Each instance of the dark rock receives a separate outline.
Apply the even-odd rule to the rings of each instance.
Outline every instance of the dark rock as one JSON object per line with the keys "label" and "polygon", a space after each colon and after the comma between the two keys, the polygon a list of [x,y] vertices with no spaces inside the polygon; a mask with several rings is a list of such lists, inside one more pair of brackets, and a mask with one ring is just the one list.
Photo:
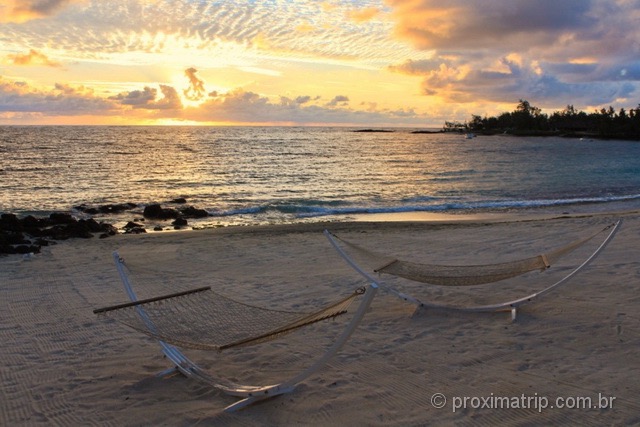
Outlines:
{"label": "dark rock", "polygon": [[199,209],[192,206],[191,206],[181,209],[181,213],[186,217],[191,218],[199,218],[208,217],[209,213],[205,210],[203,209]]}
{"label": "dark rock", "polygon": [[85,204],[81,204],[73,207],[75,210],[86,213],[92,215],[99,213],[98,209],[94,208],[95,207],[90,207]]}
{"label": "dark rock", "polygon": [[143,213],[144,217],[149,218],[158,218],[161,214],[162,210],[162,206],[158,204],[152,204],[145,207]]}
{"label": "dark rock", "polygon": [[86,225],[89,231],[93,233],[97,233],[103,231],[103,224],[96,221],[92,218],[86,220],[82,219],[78,221],[78,222]]}
{"label": "dark rock", "polygon": [[25,239],[24,235],[20,232],[8,231],[0,230],[0,245],[9,245],[26,244],[31,243]]}
{"label": "dark rock", "polygon": [[16,254],[40,253],[40,247],[32,245],[19,245],[14,248]]}
{"label": "dark rock", "polygon": [[30,228],[28,229],[45,227],[49,225],[49,221],[45,219],[40,219],[35,217],[31,215],[28,215],[22,219],[22,224],[24,228]]}
{"label": "dark rock", "polygon": [[84,224],[88,229],[91,233],[105,233],[108,235],[113,235],[117,234],[117,229],[112,225],[107,223],[101,222],[99,223],[92,218],[86,220],[79,220],[78,223],[80,224]]}
{"label": "dark rock", "polygon": [[79,222],[75,224],[69,224],[67,227],[69,234],[70,238],[92,238],[93,234],[88,224]]}
{"label": "dark rock", "polygon": [[154,231],[163,231],[163,227],[158,225],[159,226],[155,226],[154,228]]}
{"label": "dark rock", "polygon": [[11,254],[15,253],[15,249],[10,245],[4,245],[0,243],[0,254]]}
{"label": "dark rock", "polygon": [[103,232],[108,236],[112,236],[117,234],[118,232],[115,226],[105,223],[101,223],[101,227]]}
{"label": "dark rock", "polygon": [[48,246],[51,244],[55,244],[55,242],[51,242],[45,239],[39,238],[37,240],[36,238],[35,244],[39,246]]}
{"label": "dark rock", "polygon": [[162,209],[162,213],[160,217],[162,219],[167,219],[176,218],[179,216],[179,212],[177,210],[169,208]]}
{"label": "dark rock", "polygon": [[52,213],[49,217],[51,224],[72,224],[77,222],[70,214],[66,213]]}
{"label": "dark rock", "polygon": [[140,228],[143,227],[142,225],[132,221],[130,221],[123,227],[126,229],[136,228]]}
{"label": "dark rock", "polygon": [[112,204],[104,205],[99,207],[100,212],[106,214],[114,214],[123,212],[134,208],[138,205],[131,203],[124,203],[122,204]]}
{"label": "dark rock", "polygon": [[77,210],[91,215],[95,215],[99,213],[106,214],[115,214],[130,210],[136,207],[137,205],[133,203],[123,203],[119,204],[108,204],[97,207],[93,207],[83,204],[73,207]]}
{"label": "dark rock", "polygon": [[0,216],[0,222],[3,223],[19,223],[19,219],[18,218],[15,214],[7,213],[2,213]]}
{"label": "dark rock", "polygon": [[53,226],[43,231],[46,236],[51,238],[55,240],[66,240],[70,238],[89,238],[93,237],[87,225],[84,223],[75,222],[74,224],[58,225]]}
{"label": "dark rock", "polygon": [[152,204],[145,207],[143,214],[145,218],[164,219],[174,219],[178,217],[180,213],[176,210],[171,208],[162,208],[162,206],[158,204]]}
{"label": "dark rock", "polygon": [[188,222],[185,218],[181,217],[179,217],[172,222],[172,226],[173,225],[178,227],[185,226],[189,223]]}
{"label": "dark rock", "polygon": [[[35,253],[40,252],[40,247],[56,243],[51,240],[66,240],[72,238],[92,238],[94,233],[102,233],[101,238],[117,234],[117,230],[113,225],[101,222],[99,223],[92,218],[77,220],[67,213],[53,213],[47,218],[37,218],[30,215],[19,220],[14,214],[0,214],[0,254]],[[29,240],[30,236],[35,239],[34,244]]]}
{"label": "dark rock", "polygon": [[182,197],[174,199],[169,203],[181,204],[183,204],[187,203],[187,202],[186,198]]}
{"label": "dark rock", "polygon": [[3,213],[0,217],[0,230],[3,230],[19,232],[22,231],[23,227],[18,217],[14,214]]}
{"label": "dark rock", "polygon": [[134,203],[118,203],[114,204],[109,204],[96,207],[94,206],[88,206],[84,204],[72,207],[81,212],[86,213],[90,215],[95,215],[100,213],[105,214],[115,214],[127,211],[132,209],[138,206]]}

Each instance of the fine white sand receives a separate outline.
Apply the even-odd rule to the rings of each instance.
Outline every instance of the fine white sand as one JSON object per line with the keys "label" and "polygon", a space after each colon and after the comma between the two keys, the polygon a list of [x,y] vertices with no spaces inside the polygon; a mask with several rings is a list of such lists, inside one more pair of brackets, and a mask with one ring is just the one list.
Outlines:
{"label": "fine white sand", "polygon": [[[0,257],[0,425],[98,425],[102,426],[171,425],[618,425],[640,424],[640,351],[639,279],[640,216],[636,213],[556,218],[450,222],[365,222],[229,228],[69,241],[52,246],[32,258]],[[183,376],[155,377],[169,366],[153,339],[91,313],[95,308],[127,301],[110,253],[118,248],[125,257],[145,259],[163,281],[139,289],[144,297],[167,291],[169,281],[184,287],[210,284],[223,295],[273,309],[298,310],[335,300],[366,283],[339,257],[322,234],[324,226],[354,242],[417,261],[454,264],[499,262],[536,254],[583,236],[621,217],[622,229],[599,257],[566,285],[520,309],[516,323],[511,321],[509,313],[471,313],[418,309],[381,290],[351,340],[324,368],[289,393],[230,414],[221,411],[237,399]],[[234,350],[231,354],[185,350],[186,354],[216,375],[247,383],[265,384],[284,379],[319,354],[348,320],[335,319],[266,344]],[[546,272],[494,284],[455,289],[414,284],[381,276],[380,280],[428,301],[465,305],[498,303],[535,292],[559,279],[595,249],[592,242]],[[556,408],[559,397],[568,406],[578,406],[591,399],[589,408]]]}

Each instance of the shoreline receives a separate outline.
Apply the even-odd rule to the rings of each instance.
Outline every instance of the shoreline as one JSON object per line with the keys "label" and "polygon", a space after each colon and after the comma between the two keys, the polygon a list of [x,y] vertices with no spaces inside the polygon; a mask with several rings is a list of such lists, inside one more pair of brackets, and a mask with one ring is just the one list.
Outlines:
{"label": "shoreline", "polygon": [[[135,223],[131,221],[124,227],[117,228],[111,223],[90,219],[70,220],[71,214],[53,213],[60,222],[48,222],[48,217],[36,218],[36,221],[44,221],[38,230],[19,227],[7,226],[5,214],[0,222],[0,255],[21,255],[39,253],[41,249],[50,245],[64,244],[68,239],[83,238],[111,238],[124,235],[151,235],[173,233],[199,232],[209,230],[225,230],[222,234],[241,232],[264,231],[272,228],[274,232],[309,231],[321,231],[326,228],[335,229],[343,229],[392,226],[427,228],[431,226],[456,225],[486,223],[509,223],[574,218],[613,216],[636,216],[640,211],[632,209],[606,211],[602,210],[567,211],[559,212],[555,210],[538,208],[530,209],[512,210],[508,212],[497,211],[455,212],[431,212],[417,211],[382,213],[372,213],[349,215],[336,215],[326,219],[315,221],[296,221],[273,224],[206,226],[157,227],[157,223],[152,221]],[[7,245],[2,249],[3,233],[17,233],[23,233],[26,239],[9,242],[17,251],[7,250]],[[56,232],[48,232],[53,228]]]}

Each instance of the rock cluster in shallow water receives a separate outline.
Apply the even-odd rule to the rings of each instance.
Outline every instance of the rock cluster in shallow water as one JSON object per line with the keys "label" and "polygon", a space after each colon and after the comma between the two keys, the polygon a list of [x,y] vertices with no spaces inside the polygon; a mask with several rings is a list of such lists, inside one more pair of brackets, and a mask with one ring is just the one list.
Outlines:
{"label": "rock cluster in shallow water", "polygon": [[[92,218],[86,219],[77,219],[68,213],[53,213],[46,217],[37,218],[31,215],[21,218],[11,213],[1,213],[0,218],[0,254],[16,254],[39,253],[42,246],[47,246],[61,240],[65,240],[73,238],[90,238],[97,234],[102,238],[117,234],[118,230],[111,224],[97,221]],[[145,225],[141,223],[146,219],[163,221],[172,220],[171,224],[176,230],[188,225],[188,219],[197,218],[203,218],[209,216],[208,211],[191,206],[184,206],[188,201],[184,198],[177,198],[168,202],[179,207],[165,207],[157,203],[150,204],[145,207],[143,213],[144,219],[129,221],[123,228],[124,234],[135,234],[146,233]],[[86,215],[99,215],[120,214],[139,208],[136,203],[122,203],[97,206],[90,206],[85,204],[74,206],[75,210]],[[156,225],[152,228],[156,231],[162,231],[164,226]]]}

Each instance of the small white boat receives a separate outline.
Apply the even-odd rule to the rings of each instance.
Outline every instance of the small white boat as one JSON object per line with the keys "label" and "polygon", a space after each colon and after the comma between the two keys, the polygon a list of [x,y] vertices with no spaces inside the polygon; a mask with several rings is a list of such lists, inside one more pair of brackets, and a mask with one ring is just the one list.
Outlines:
{"label": "small white boat", "polygon": [[468,133],[465,135],[465,139],[472,139],[476,137],[477,136],[473,133]]}

